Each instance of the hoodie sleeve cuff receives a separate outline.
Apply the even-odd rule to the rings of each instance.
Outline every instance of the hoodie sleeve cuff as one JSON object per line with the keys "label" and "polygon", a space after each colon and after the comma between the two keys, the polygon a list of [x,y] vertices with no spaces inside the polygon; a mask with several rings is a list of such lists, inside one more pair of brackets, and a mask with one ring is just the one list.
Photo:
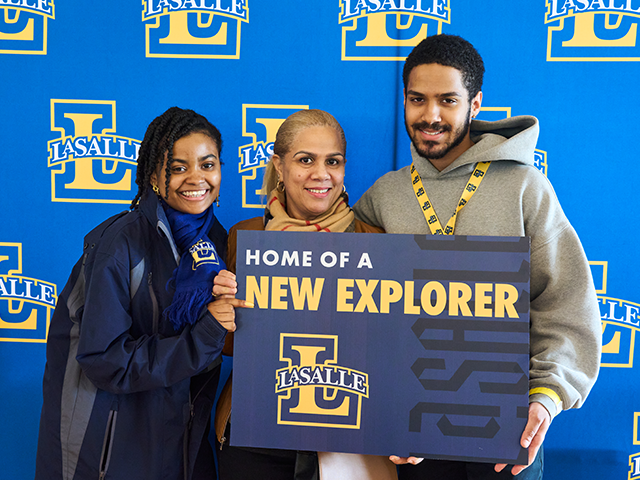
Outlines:
{"label": "hoodie sleeve cuff", "polygon": [[559,395],[552,389],[544,387],[537,387],[529,390],[529,403],[536,402],[540,403],[546,408],[550,415],[551,419],[552,419],[563,410],[563,403]]}

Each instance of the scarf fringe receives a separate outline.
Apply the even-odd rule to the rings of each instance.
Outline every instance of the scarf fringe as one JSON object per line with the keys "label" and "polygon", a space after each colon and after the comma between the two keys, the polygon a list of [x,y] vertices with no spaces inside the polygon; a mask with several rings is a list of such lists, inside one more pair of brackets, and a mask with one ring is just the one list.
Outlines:
{"label": "scarf fringe", "polygon": [[173,325],[175,330],[179,330],[183,326],[188,324],[192,325],[196,323],[202,310],[208,303],[212,301],[211,291],[208,287],[181,291],[177,291],[174,295],[172,303],[164,312]]}
{"label": "scarf fringe", "polygon": [[[164,314],[171,322],[175,330],[179,331],[183,326],[195,324],[207,303],[212,302],[211,290],[214,278],[221,269],[226,268],[224,262],[218,255],[213,244],[207,235],[215,221],[215,217],[212,206],[200,214],[187,214],[174,209],[162,201],[163,206],[172,234],[178,248],[182,252],[180,261],[167,285],[167,291],[175,284],[175,290],[171,305],[165,310]],[[211,258],[214,262],[204,261],[199,255],[191,252],[191,247],[200,241],[206,242]]]}

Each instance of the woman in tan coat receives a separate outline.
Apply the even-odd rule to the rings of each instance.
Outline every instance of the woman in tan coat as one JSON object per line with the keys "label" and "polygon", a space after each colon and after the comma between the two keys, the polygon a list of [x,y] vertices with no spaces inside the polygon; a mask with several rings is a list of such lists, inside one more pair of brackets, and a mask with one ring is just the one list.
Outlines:
{"label": "woman in tan coat", "polygon": [[[321,110],[301,110],[288,117],[277,132],[272,159],[267,166],[264,179],[264,191],[269,195],[264,215],[237,223],[229,232],[227,266],[235,273],[237,230],[305,231],[310,232],[383,232],[379,229],[356,219],[349,205],[344,182],[346,159],[346,142],[343,129],[333,116]],[[330,454],[272,449],[236,447],[227,445],[232,428],[229,422],[231,407],[231,377],[221,395],[216,412],[215,425],[218,443],[219,473],[221,480],[253,478],[270,479],[318,479],[318,457],[320,461],[320,477],[325,476],[322,472],[330,467],[325,460],[332,459],[331,464],[340,464],[340,474],[346,478],[370,478],[365,471],[388,472],[395,476],[395,466],[384,457],[343,454]],[[217,294],[235,294],[235,276],[229,273],[221,277],[213,291]],[[224,354],[232,354],[234,336],[230,334],[227,338]],[[225,277],[229,282],[222,286]]]}

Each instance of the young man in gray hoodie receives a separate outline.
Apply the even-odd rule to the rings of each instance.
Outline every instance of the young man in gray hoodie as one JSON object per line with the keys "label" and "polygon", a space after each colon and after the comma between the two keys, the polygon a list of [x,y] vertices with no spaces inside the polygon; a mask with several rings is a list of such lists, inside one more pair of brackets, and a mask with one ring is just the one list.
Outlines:
{"label": "young man in gray hoodie", "polygon": [[399,470],[401,479],[542,479],[542,442],[553,418],[562,410],[581,407],[598,375],[601,350],[601,326],[599,308],[589,266],[578,236],[564,214],[549,181],[534,166],[534,151],[538,135],[538,120],[530,116],[515,117],[493,122],[473,120],[481,109],[484,66],[481,57],[472,45],[458,36],[437,35],[425,38],[408,56],[403,70],[405,123],[411,142],[412,165],[382,176],[354,206],[358,218],[370,224],[383,227],[388,233],[517,236],[531,236],[529,416],[520,444],[529,451],[529,465],[504,465],[391,457],[394,462],[402,465]]}

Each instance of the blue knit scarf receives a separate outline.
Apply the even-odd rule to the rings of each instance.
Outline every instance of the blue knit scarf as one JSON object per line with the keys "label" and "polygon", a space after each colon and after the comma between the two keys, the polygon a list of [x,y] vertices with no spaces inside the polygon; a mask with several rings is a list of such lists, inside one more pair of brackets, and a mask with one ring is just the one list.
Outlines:
{"label": "blue knit scarf", "polygon": [[203,309],[212,299],[213,280],[219,271],[226,268],[224,261],[217,254],[214,244],[210,240],[207,235],[215,219],[212,206],[200,214],[189,214],[178,211],[170,207],[163,199],[162,203],[176,244],[182,253],[179,265],[174,271],[172,277],[168,282],[167,287],[173,284],[175,288],[175,292],[171,305],[165,310],[165,314],[169,319],[177,331],[187,324],[193,325],[199,317]]}

